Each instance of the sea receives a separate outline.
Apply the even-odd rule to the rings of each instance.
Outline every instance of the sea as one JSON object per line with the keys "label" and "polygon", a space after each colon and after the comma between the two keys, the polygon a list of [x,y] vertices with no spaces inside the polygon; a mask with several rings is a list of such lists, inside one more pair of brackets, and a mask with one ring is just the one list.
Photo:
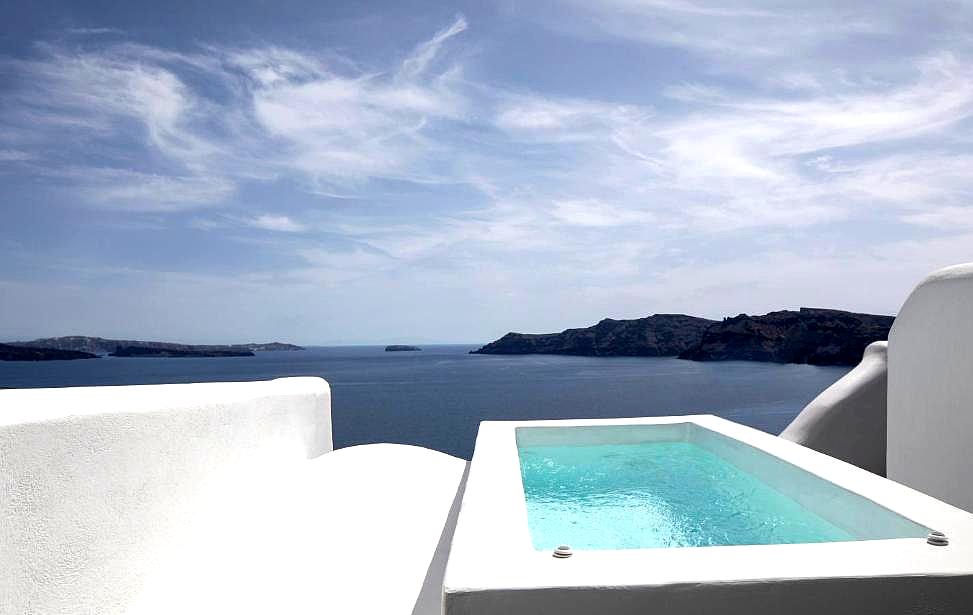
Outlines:
{"label": "sea", "polygon": [[0,388],[19,388],[262,380],[290,376],[321,376],[332,386],[332,424],[335,448],[378,442],[411,444],[432,448],[467,459],[471,457],[478,425],[485,420],[636,417],[710,413],[777,435],[810,400],[846,373],[849,368],[736,361],[724,362],[698,362],[669,358],[468,354],[478,345],[428,345],[418,352],[386,352],[382,346],[311,347],[301,351],[259,352],[253,357],[203,358],[102,358],[91,360],[37,362],[0,362]]}

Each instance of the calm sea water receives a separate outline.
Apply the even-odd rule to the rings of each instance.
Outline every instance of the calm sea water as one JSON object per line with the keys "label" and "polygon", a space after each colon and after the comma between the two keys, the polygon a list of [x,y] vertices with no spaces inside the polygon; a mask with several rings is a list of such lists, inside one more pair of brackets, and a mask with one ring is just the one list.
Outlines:
{"label": "calm sea water", "polygon": [[844,368],[741,362],[702,363],[668,358],[603,358],[532,355],[523,356],[469,355],[472,346],[424,346],[422,352],[384,352],[382,347],[324,347],[295,352],[264,352],[252,357],[224,358],[103,358],[95,360],[43,362],[0,362],[0,387],[11,388],[255,380],[304,375],[320,376],[331,382],[333,397],[333,433],[336,448],[377,441],[422,445],[469,459],[478,425],[481,420],[626,417],[702,413],[714,414],[776,434],[780,432],[807,402],[848,371]]}

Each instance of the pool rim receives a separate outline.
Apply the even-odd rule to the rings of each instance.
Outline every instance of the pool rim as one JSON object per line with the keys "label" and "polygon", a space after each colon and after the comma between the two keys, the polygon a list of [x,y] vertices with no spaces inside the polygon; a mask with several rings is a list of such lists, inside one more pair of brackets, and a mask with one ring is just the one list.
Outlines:
{"label": "pool rim", "polygon": [[[484,421],[480,425],[445,577],[445,595],[555,588],[639,588],[670,585],[913,576],[973,576],[973,515],[905,486],[781,438],[711,415],[685,415],[663,417],[521,421]],[[923,538],[900,538],[816,543],[577,551],[569,558],[553,558],[550,553],[535,550],[530,537],[516,441],[517,427],[679,424],[686,421],[761,450],[922,525],[944,532],[949,538],[949,547],[933,547]]]}

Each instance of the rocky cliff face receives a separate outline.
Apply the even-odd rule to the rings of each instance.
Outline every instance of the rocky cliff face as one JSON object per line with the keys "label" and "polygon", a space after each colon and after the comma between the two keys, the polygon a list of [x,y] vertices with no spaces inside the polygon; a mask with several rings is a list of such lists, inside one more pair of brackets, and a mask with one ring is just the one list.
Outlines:
{"label": "rocky cliff face", "polygon": [[509,333],[498,340],[471,352],[482,354],[555,354],[597,356],[675,356],[697,345],[708,327],[718,323],[711,320],[679,314],[657,314],[645,318],[626,320],[605,319],[591,327],[566,330],[560,333],[536,334]]}
{"label": "rocky cliff face", "polygon": [[827,309],[801,308],[800,311],[779,311],[760,316],[741,315],[727,319],[708,328],[696,346],[681,353],[680,358],[703,361],[724,360],[743,360],[822,365],[855,365],[861,360],[865,347],[872,342],[886,339],[895,317],[854,313]]}
{"label": "rocky cliff face", "polygon": [[483,354],[557,354],[595,356],[674,356],[697,361],[741,360],[822,365],[855,365],[860,361],[865,347],[872,342],[887,339],[894,317],[863,314],[828,309],[802,308],[798,311],[779,311],[760,316],[741,315],[716,321],[684,315],[662,314],[631,320],[606,319],[591,327],[566,330],[560,333],[544,334],[511,333],[472,352]]}

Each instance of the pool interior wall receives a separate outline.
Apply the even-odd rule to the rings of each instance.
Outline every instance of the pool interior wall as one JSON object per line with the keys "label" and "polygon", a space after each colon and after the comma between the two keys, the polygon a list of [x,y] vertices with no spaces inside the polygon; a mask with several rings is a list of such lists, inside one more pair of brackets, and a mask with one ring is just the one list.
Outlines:
{"label": "pool interior wall", "polygon": [[569,541],[575,549],[608,549],[818,542],[924,537],[929,529],[865,498],[761,450],[690,422],[668,424],[538,427],[516,427],[516,438],[533,547],[541,551]]}

